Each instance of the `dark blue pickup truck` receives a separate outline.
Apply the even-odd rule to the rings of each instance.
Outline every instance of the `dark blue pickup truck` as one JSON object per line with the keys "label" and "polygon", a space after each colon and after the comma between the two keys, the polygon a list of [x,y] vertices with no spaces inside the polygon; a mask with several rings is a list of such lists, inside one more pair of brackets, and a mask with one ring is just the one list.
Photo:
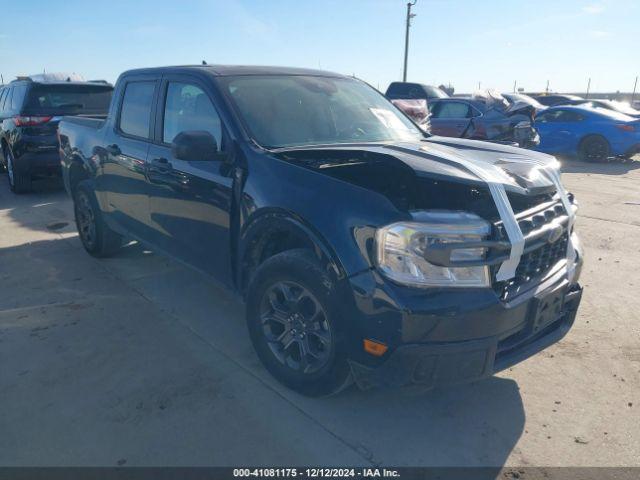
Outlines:
{"label": "dark blue pickup truck", "polygon": [[428,136],[375,89],[356,79],[328,72],[287,68],[220,66],[184,66],[127,71],[118,79],[107,120],[66,117],[58,125],[64,184],[74,201],[77,226],[84,248],[95,257],[116,253],[124,237],[135,239],[210,275],[246,300],[248,330],[256,351],[267,369],[287,386],[308,395],[334,394],[354,380],[361,388],[417,383],[434,386],[482,379],[536,353],[564,336],[573,324],[582,290],[578,283],[583,256],[574,228],[576,205],[560,182],[558,162],[551,156],[493,143]]}

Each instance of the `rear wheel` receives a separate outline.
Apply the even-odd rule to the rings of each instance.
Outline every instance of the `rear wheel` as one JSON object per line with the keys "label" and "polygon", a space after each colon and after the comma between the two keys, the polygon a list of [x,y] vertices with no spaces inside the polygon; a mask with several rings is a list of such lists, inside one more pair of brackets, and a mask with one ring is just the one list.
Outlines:
{"label": "rear wheel", "polygon": [[609,142],[603,137],[599,135],[591,135],[584,138],[580,143],[578,150],[578,154],[580,159],[587,162],[606,162],[611,153]]}
{"label": "rear wheel", "polygon": [[284,385],[304,395],[315,396],[334,394],[347,387],[351,382],[350,370],[348,365],[343,330],[338,317],[337,301],[333,283],[308,250],[300,249],[280,253],[268,259],[259,267],[250,284],[247,297],[247,323],[252,342],[259,357],[269,372]]}
{"label": "rear wheel", "polygon": [[16,169],[14,158],[10,150],[6,147],[5,151],[6,167],[8,176],[9,184],[11,191],[17,194],[25,193],[31,190],[31,175],[27,172],[21,172]]}
{"label": "rear wheel", "polygon": [[109,228],[105,222],[90,181],[85,180],[79,183],[74,193],[74,209],[76,224],[81,241],[86,251],[93,256],[98,257],[105,257],[110,255],[117,251],[122,244],[122,237],[118,234]]}

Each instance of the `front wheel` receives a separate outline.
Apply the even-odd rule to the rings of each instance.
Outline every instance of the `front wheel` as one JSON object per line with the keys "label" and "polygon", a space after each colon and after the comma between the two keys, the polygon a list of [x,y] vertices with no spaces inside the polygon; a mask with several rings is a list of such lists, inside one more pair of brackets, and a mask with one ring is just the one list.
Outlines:
{"label": "front wheel", "polygon": [[299,249],[280,253],[268,259],[259,267],[250,284],[247,297],[247,322],[251,340],[260,359],[269,372],[284,385],[307,396],[320,396],[334,394],[347,387],[351,380],[345,347],[344,328],[340,321],[333,283],[309,250]]}
{"label": "front wheel", "polygon": [[599,135],[591,135],[584,138],[580,143],[578,150],[578,155],[580,160],[588,162],[605,162],[610,156],[611,152],[609,142],[603,137]]}
{"label": "front wheel", "polygon": [[82,243],[86,251],[93,256],[98,257],[105,257],[110,255],[119,249],[122,243],[122,237],[108,227],[105,222],[90,181],[86,180],[79,183],[74,193],[74,210],[77,229]]}

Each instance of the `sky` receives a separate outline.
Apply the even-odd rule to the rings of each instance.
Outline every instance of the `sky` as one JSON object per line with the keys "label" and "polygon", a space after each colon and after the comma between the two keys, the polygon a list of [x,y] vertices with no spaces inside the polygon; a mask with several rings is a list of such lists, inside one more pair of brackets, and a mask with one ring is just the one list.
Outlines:
{"label": "sky", "polygon": [[[131,68],[199,63],[220,64],[272,65],[318,68],[356,76],[384,91],[389,83],[402,78],[406,0],[118,0],[100,1],[0,0],[0,70],[5,82],[20,74],[63,71],[81,73],[86,79],[105,79],[114,83],[120,73]],[[410,36],[408,80],[435,85],[452,83],[457,92],[470,92],[480,87],[512,92],[514,83],[528,91],[544,91],[548,79],[552,91],[584,91],[590,78],[592,92],[632,91],[635,78],[640,74],[640,0],[416,0]]]}

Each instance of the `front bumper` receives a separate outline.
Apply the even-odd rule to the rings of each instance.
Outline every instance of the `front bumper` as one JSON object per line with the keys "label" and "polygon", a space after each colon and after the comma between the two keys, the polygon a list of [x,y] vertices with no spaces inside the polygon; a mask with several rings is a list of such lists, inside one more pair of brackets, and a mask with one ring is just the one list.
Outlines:
{"label": "front bumper", "polygon": [[351,362],[352,371],[357,385],[363,389],[382,386],[399,386],[416,384],[427,387],[443,386],[479,380],[490,376],[522,361],[537,353],[563,338],[573,325],[581,299],[582,288],[576,284],[566,294],[561,313],[542,329],[536,330],[533,324],[534,318],[529,318],[525,328],[505,338],[495,337],[468,341],[427,344],[412,344],[398,347],[381,366],[374,368]]}
{"label": "front bumper", "polygon": [[[406,293],[407,289],[391,285],[374,272],[370,272],[373,282],[366,281],[367,275],[352,279],[356,301],[356,323],[360,329],[353,337],[361,339],[368,338],[382,342],[390,347],[384,357],[374,358],[369,354],[355,353],[350,361],[355,382],[362,389],[381,386],[399,386],[411,384],[434,387],[474,381],[488,377],[530,357],[564,337],[573,325],[582,295],[582,287],[577,283],[582,263],[581,251],[573,265],[562,265],[551,272],[535,287],[508,302],[502,300],[489,289],[451,291],[415,292]],[[358,345],[351,350],[358,353]]]}

